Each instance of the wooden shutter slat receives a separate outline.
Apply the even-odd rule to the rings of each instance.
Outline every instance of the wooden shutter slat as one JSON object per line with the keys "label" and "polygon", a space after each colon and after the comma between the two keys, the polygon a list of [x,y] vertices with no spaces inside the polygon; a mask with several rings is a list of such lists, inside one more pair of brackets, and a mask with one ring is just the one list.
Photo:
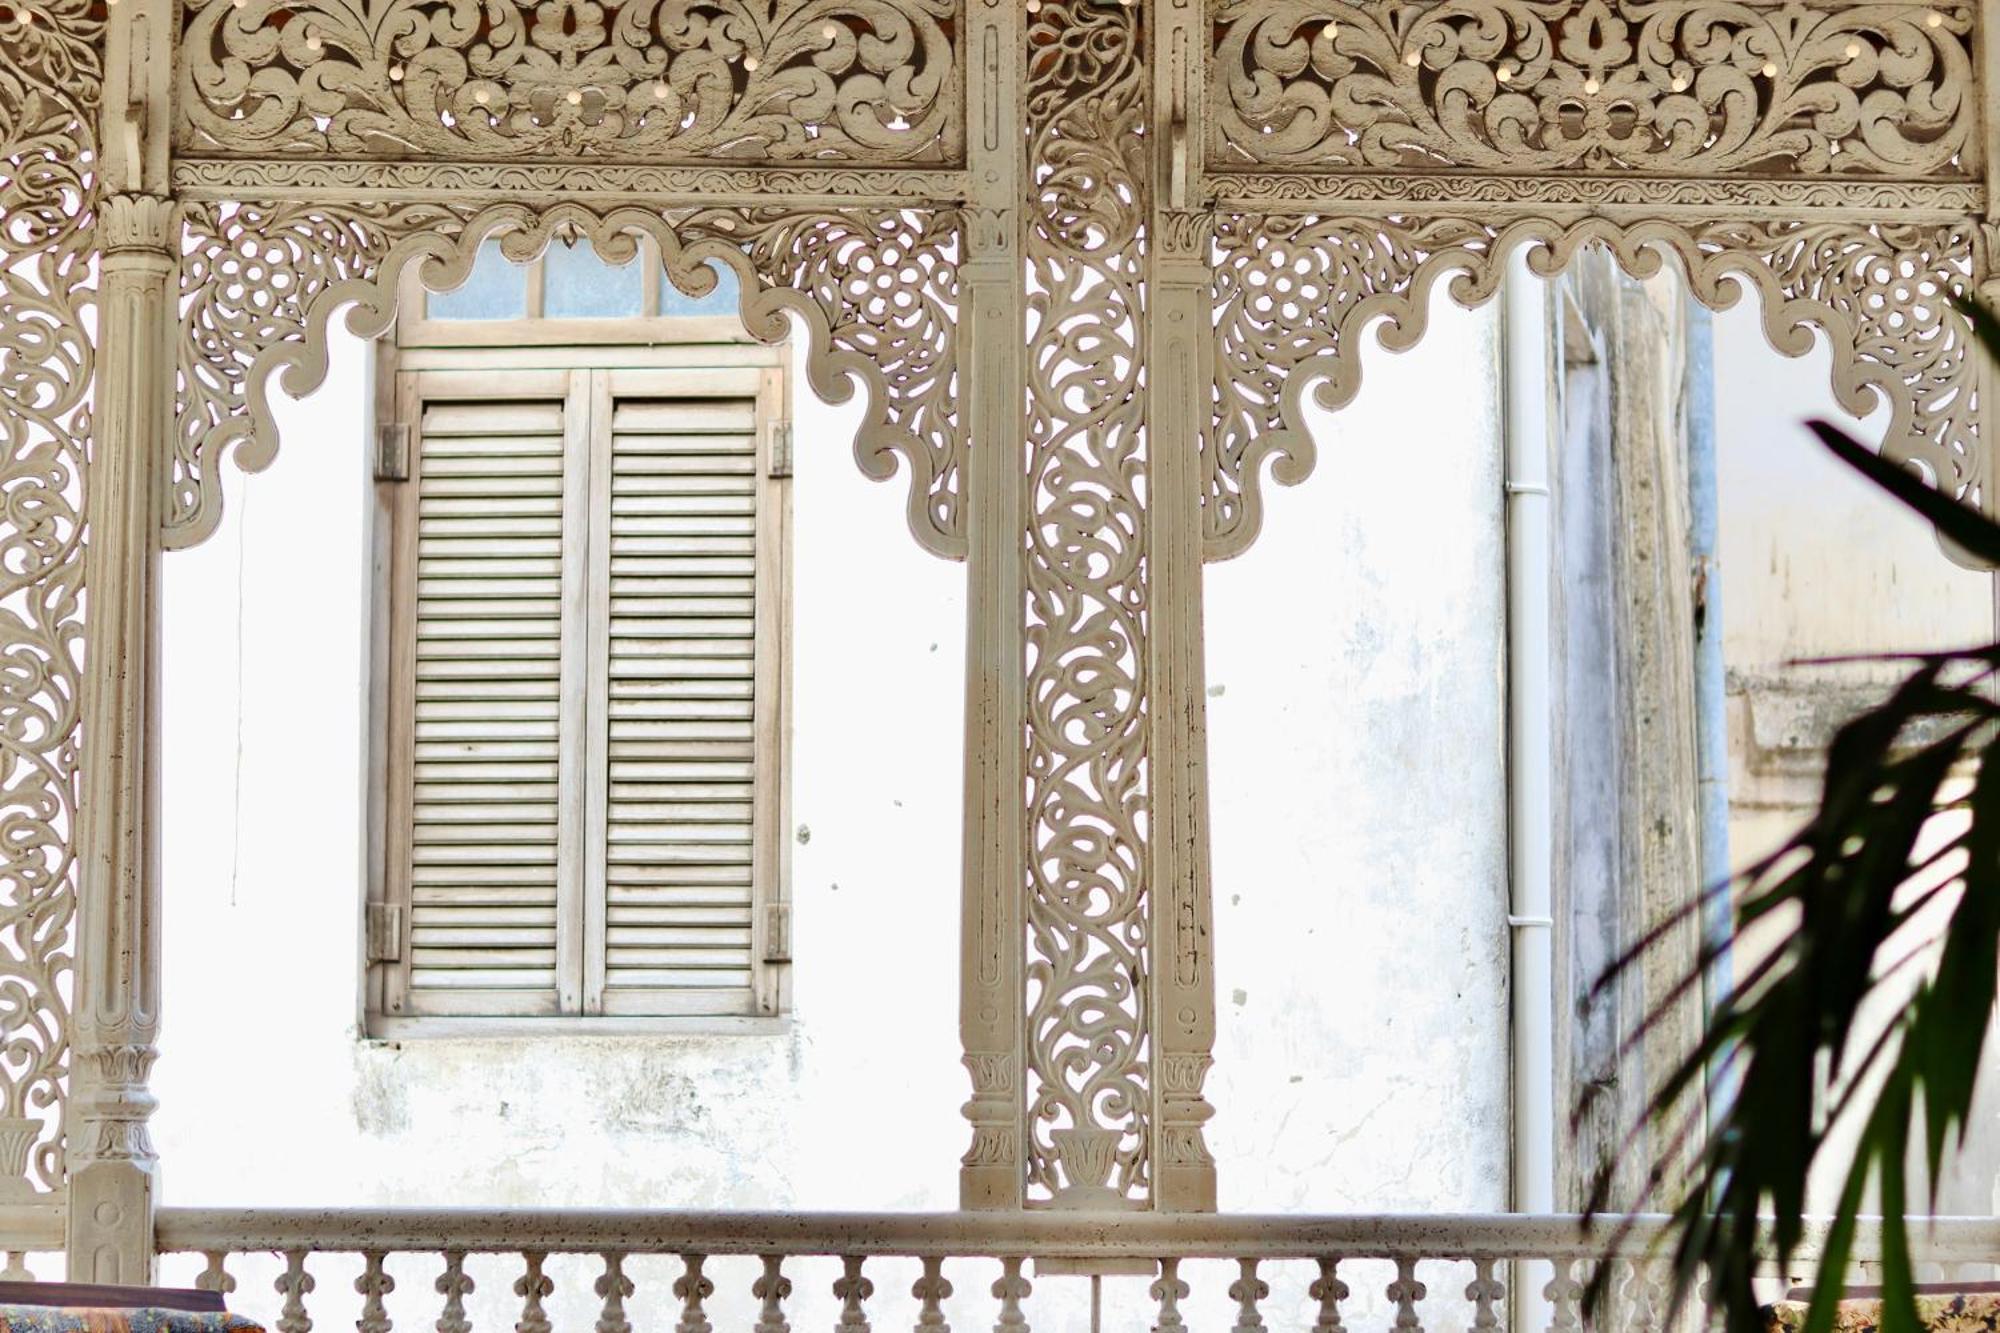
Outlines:
{"label": "wooden shutter slat", "polygon": [[608,1013],[709,1002],[720,1012],[747,1012],[752,989],[752,822],[756,773],[754,727],[758,517],[757,402],[748,391],[738,399],[629,396],[613,400],[609,443],[610,483],[598,514],[606,579],[603,685],[603,1005]]}
{"label": "wooden shutter slat", "polygon": [[422,408],[414,478],[415,567],[410,586],[414,673],[410,858],[409,1002],[419,1013],[551,1012],[556,1001],[559,882],[560,702],[567,403],[552,398],[520,401],[433,399]]}

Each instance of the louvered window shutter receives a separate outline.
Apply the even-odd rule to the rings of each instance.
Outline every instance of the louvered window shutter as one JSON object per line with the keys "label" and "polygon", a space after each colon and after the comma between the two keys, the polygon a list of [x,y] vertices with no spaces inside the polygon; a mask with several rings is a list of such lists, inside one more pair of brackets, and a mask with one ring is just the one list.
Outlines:
{"label": "louvered window shutter", "polygon": [[783,957],[784,941],[771,939],[782,809],[782,517],[763,458],[777,398],[769,372],[754,369],[419,373],[398,377],[412,430],[410,480],[396,498],[392,701],[390,899],[405,913],[384,1001],[391,1014],[456,1016],[735,1015],[774,1011],[776,992],[765,959]]}
{"label": "louvered window shutter", "polygon": [[593,772],[603,777],[601,858],[586,892],[603,925],[588,932],[587,1002],[607,1013],[740,1013],[754,1010],[753,913],[759,791],[758,684],[759,425],[756,372],[713,374],[625,371],[608,374],[593,424],[609,481],[593,491],[593,577],[600,589],[604,650],[592,700],[603,727]]}

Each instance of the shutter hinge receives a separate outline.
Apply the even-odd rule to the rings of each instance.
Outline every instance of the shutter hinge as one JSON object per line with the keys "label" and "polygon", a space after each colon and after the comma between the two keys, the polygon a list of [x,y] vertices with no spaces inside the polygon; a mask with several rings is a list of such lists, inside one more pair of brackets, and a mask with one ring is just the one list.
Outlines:
{"label": "shutter hinge", "polygon": [[368,903],[366,912],[367,962],[391,962],[400,960],[403,952],[403,933],[404,911],[400,904]]}
{"label": "shutter hinge", "polygon": [[408,481],[410,473],[410,427],[403,423],[392,423],[379,426],[375,463],[375,480],[380,481]]}
{"label": "shutter hinge", "polygon": [[769,476],[778,478],[789,477],[793,475],[793,433],[792,422],[780,420],[771,423],[767,454],[768,458],[767,471]]}
{"label": "shutter hinge", "polygon": [[764,962],[782,963],[791,961],[790,932],[790,904],[770,904],[765,907],[765,931]]}

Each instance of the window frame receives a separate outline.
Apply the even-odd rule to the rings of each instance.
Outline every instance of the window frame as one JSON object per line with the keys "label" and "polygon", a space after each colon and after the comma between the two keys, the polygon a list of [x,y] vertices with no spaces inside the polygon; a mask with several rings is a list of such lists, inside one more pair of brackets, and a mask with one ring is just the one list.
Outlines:
{"label": "window frame", "polygon": [[[791,346],[755,341],[734,317],[682,316],[586,319],[433,320],[413,268],[406,276],[401,309],[412,313],[376,344],[370,442],[377,461],[370,515],[367,877],[363,911],[362,1032],[370,1038],[778,1031],[791,1014],[790,923],[790,761],[792,591],[790,452]],[[565,478],[574,434],[600,435],[607,451],[614,383],[643,397],[648,372],[748,371],[753,378],[757,449],[754,649],[750,1005],[740,1013],[628,1013],[606,1008],[601,982],[603,903],[590,910],[588,881],[571,872],[558,874],[558,982],[556,1003],[517,1006],[520,1012],[457,1013],[409,1008],[409,884],[415,695],[412,609],[420,401],[457,396],[551,398],[559,378],[570,409],[565,421]],[[605,794],[582,781],[608,722],[601,702],[583,745],[562,747],[563,804]],[[591,644],[585,607],[574,616],[583,665],[601,662],[608,643]],[[401,439],[408,481],[382,477],[381,454],[391,439]],[[568,855],[583,858],[601,892],[603,852],[582,835]],[[564,680],[564,716],[570,715],[570,692],[602,684],[601,668]],[[589,561],[592,542],[565,538],[564,563]],[[565,482],[564,513],[588,512],[592,500]],[[593,599],[609,593],[588,577],[575,584]],[[586,811],[565,824],[586,833],[594,825]],[[579,960],[582,991],[572,996],[565,989]],[[606,468],[592,468],[591,481],[609,483]],[[601,932],[593,953],[589,930]]]}

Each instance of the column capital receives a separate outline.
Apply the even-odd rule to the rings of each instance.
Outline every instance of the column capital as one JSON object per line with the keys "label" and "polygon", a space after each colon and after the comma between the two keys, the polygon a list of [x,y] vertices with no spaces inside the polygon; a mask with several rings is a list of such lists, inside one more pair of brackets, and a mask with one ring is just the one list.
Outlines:
{"label": "column capital", "polygon": [[177,207],[175,200],[151,194],[116,194],[102,200],[98,211],[102,232],[104,252],[108,256],[135,251],[172,253],[174,223]]}

